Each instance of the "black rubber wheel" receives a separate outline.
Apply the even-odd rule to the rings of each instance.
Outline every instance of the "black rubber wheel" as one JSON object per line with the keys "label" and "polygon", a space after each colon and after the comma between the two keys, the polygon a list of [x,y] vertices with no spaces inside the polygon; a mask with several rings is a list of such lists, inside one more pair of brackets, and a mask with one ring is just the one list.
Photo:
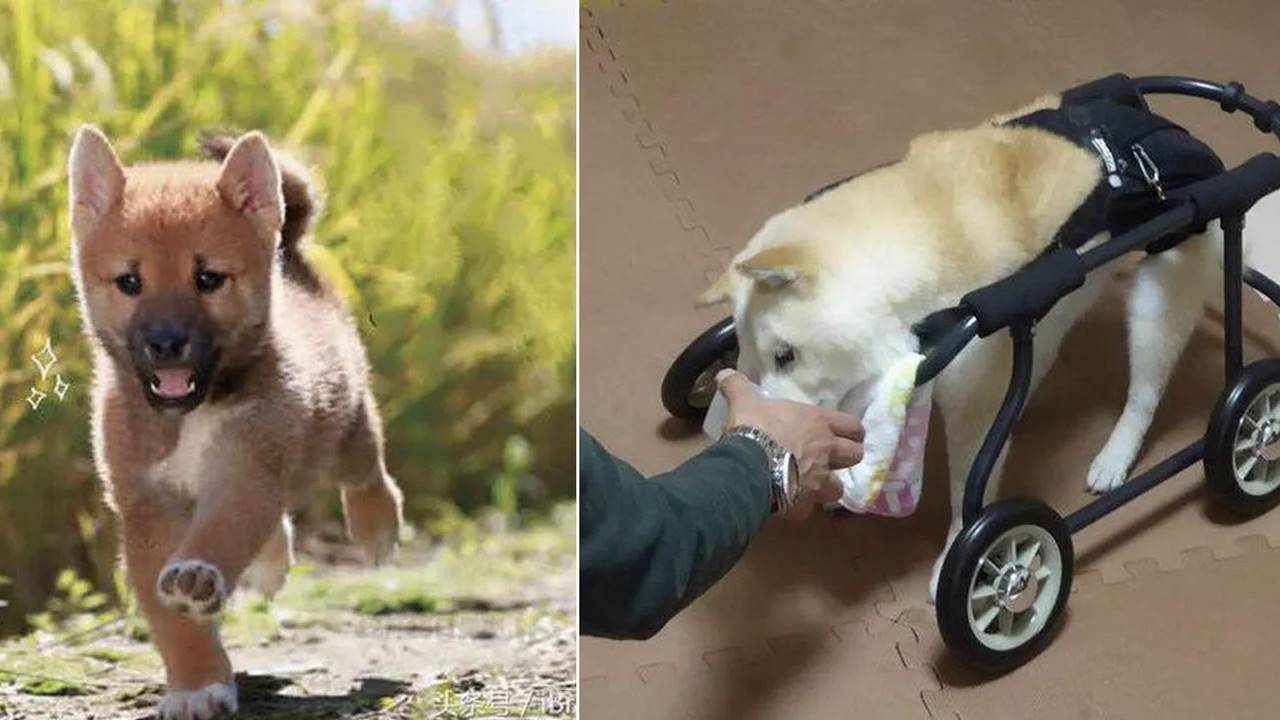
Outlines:
{"label": "black rubber wheel", "polygon": [[1060,619],[1070,592],[1074,562],[1072,538],[1061,516],[1042,502],[1023,499],[997,501],[984,509],[978,519],[959,534],[943,562],[936,599],[936,616],[941,635],[949,647],[970,663],[986,669],[1008,669],[1025,663],[1043,649]]}
{"label": "black rubber wheel", "polygon": [[722,369],[736,367],[738,344],[733,318],[729,317],[715,324],[696,338],[674,361],[664,377],[661,388],[661,399],[666,410],[675,417],[699,421],[705,415],[715,392],[715,375]]}
{"label": "black rubber wheel", "polygon": [[1223,393],[1211,417],[1205,439],[1204,469],[1208,485],[1219,502],[1236,513],[1255,515],[1270,509],[1280,502],[1280,359],[1270,358],[1252,363],[1243,369],[1237,381]]}

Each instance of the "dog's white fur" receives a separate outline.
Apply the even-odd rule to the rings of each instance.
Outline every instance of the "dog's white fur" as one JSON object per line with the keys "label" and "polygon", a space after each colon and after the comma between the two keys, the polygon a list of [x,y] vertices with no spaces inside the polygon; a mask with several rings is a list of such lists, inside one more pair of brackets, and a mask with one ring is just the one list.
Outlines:
{"label": "dog's white fur", "polygon": [[[869,172],[768,220],[721,278],[702,297],[703,304],[732,300],[740,347],[739,367],[759,379],[767,394],[837,408],[857,383],[879,374],[918,345],[910,326],[931,312],[955,304],[964,293],[1002,278],[1038,255],[1099,179],[1098,161],[1091,153],[1045,131],[998,126],[998,118],[977,128],[928,134],[915,140],[902,162]],[[1102,493],[1121,485],[1136,457],[1171,372],[1219,278],[1220,231],[1213,226],[1206,235],[1191,238],[1173,250],[1144,258],[1137,266],[1128,303],[1130,383],[1126,405],[1107,443],[1094,459],[1086,477],[1090,491]],[[961,529],[960,506],[968,470],[1001,403],[1011,368],[1011,346],[1005,332],[970,344],[935,381],[933,396],[946,424],[953,517],[946,548]],[[1095,301],[1121,264],[1115,262],[1092,273],[1084,287],[1064,298],[1037,326],[1032,390],[1051,365],[1066,334]],[[780,370],[773,357],[784,348],[794,348],[794,361]],[[988,486],[988,499],[995,493],[1004,459],[1001,455]],[[1048,96],[1014,114],[1059,104]],[[945,548],[934,567],[929,600],[934,596]],[[1090,240],[1088,248],[1108,238],[1104,233]]]}
{"label": "dog's white fur", "polygon": [[226,714],[233,714],[238,710],[237,689],[234,683],[212,683],[197,690],[185,691],[171,691],[166,693],[158,705],[156,713],[158,720],[208,720]]}

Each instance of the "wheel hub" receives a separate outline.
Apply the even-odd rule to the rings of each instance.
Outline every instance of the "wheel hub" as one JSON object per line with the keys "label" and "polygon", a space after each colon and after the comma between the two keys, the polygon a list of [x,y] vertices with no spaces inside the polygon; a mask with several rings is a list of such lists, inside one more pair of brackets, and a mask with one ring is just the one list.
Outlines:
{"label": "wheel hub", "polygon": [[697,407],[708,407],[715,393],[717,386],[715,379],[715,375],[719,368],[715,366],[701,373],[697,378],[689,394],[690,405]]}
{"label": "wheel hub", "polygon": [[[955,542],[970,542],[953,548],[954,558],[964,563],[964,571],[968,578],[968,601],[965,610],[968,638],[989,650],[1001,653],[1014,651],[1035,640],[1056,615],[1070,586],[1070,564],[1064,566],[1063,546],[1069,550],[1071,545],[1062,543],[1053,523],[1063,532],[1062,521],[1048,511],[1045,520],[1009,526],[989,541],[982,518]],[[953,615],[939,595],[938,618],[949,624]],[[1008,523],[1010,519],[992,508],[986,510],[988,522]],[[981,541],[986,546],[977,553],[974,534],[987,535]],[[1027,503],[1030,509],[1022,508],[1029,514],[1034,505]]]}
{"label": "wheel hub", "polygon": [[995,601],[1001,607],[1016,613],[1024,612],[1033,605],[1038,594],[1039,580],[1035,577],[1040,563],[1038,556],[1028,565],[1010,563],[1003,568],[996,580],[995,585],[996,592]]}
{"label": "wheel hub", "polygon": [[736,349],[719,358],[710,366],[697,376],[688,395],[688,401],[691,406],[697,408],[708,408],[718,388],[716,377],[721,370],[735,368],[737,359]]}
{"label": "wheel hub", "polygon": [[1280,460],[1280,420],[1269,418],[1260,424],[1253,434],[1254,448],[1255,454],[1269,462]]}

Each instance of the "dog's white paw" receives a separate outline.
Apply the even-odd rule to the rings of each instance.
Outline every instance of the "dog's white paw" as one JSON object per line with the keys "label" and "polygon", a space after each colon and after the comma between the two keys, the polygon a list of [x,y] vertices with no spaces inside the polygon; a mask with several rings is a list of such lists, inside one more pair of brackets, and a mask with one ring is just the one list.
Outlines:
{"label": "dog's white paw", "polygon": [[1115,489],[1125,482],[1132,459],[1127,453],[1112,452],[1105,448],[1095,458],[1091,464],[1087,476],[1087,486],[1090,492],[1097,494],[1103,494]]}
{"label": "dog's white paw", "polygon": [[213,683],[196,690],[167,692],[157,705],[157,720],[210,720],[235,713],[238,708],[237,688],[234,683]]}
{"label": "dog's white paw", "polygon": [[157,580],[157,593],[164,604],[196,622],[207,622],[213,620],[222,612],[227,596],[226,582],[220,570],[211,564],[200,560],[184,560],[171,563],[163,569]]}

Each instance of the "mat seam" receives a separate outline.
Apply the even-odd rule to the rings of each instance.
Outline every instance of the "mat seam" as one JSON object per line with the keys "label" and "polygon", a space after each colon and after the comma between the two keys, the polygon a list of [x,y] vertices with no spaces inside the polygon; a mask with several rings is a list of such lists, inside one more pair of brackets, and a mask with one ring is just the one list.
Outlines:
{"label": "mat seam", "polygon": [[[622,117],[633,130],[633,138],[645,157],[649,171],[655,178],[681,229],[700,237],[706,255],[715,265],[704,268],[709,280],[726,269],[726,264],[719,255],[732,255],[732,249],[716,246],[706,225],[700,221],[696,204],[682,182],[669,146],[643,111],[640,99],[632,85],[625,66],[610,42],[600,17],[588,7],[580,7],[580,31],[583,43],[594,55],[596,69],[605,79],[610,94],[623,105]],[[618,2],[617,7],[624,7],[624,3]]]}

